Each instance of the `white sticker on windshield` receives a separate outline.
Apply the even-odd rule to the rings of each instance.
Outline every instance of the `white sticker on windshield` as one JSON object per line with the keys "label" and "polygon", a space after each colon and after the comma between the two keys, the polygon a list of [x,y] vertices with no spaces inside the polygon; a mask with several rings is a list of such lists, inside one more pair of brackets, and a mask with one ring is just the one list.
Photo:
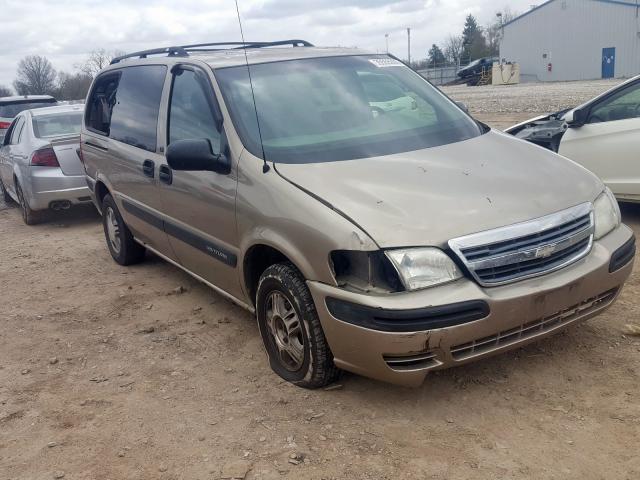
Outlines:
{"label": "white sticker on windshield", "polygon": [[380,68],[398,66],[402,66],[403,64],[399,61],[392,58],[387,57],[383,58],[373,58],[368,60],[374,65]]}

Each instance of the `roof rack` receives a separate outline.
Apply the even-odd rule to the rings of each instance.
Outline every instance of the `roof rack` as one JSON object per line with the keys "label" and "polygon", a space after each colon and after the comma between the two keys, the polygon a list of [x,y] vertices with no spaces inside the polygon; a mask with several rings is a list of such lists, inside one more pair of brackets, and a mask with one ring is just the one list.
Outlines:
{"label": "roof rack", "polygon": [[110,63],[115,64],[127,58],[146,58],[151,55],[160,55],[165,54],[170,57],[174,56],[179,57],[184,57],[189,56],[189,52],[204,51],[213,51],[235,49],[262,48],[289,45],[296,47],[313,47],[314,45],[307,41],[296,39],[291,40],[285,40],[269,42],[225,42],[196,44],[166,47],[141,51],[119,56],[112,59]]}

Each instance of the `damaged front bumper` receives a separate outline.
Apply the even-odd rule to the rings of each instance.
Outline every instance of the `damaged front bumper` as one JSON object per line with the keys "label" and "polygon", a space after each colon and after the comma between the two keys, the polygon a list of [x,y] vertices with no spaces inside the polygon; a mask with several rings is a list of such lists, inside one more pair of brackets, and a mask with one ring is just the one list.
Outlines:
{"label": "damaged front bumper", "polygon": [[568,128],[568,124],[563,118],[566,111],[562,111],[549,115],[544,115],[530,119],[513,126],[506,129],[505,132],[521,139],[531,142],[549,149],[558,153],[561,138]]}
{"label": "damaged front bumper", "polygon": [[[401,294],[378,296],[359,294],[317,282],[308,282],[327,339],[337,367],[365,376],[407,386],[419,386],[429,371],[455,366],[508,350],[549,335],[571,324],[597,315],[613,303],[632,269],[633,254],[618,254],[623,248],[628,250],[633,234],[624,224],[595,243],[589,255],[569,267],[547,275],[499,287],[484,288],[466,279],[436,288]],[[616,258],[624,258],[628,261],[612,270],[611,266]]]}

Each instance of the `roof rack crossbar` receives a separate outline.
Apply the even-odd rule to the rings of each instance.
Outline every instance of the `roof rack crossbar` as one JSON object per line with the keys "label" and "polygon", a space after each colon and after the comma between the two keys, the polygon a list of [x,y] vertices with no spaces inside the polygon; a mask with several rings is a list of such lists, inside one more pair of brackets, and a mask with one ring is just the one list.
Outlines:
{"label": "roof rack crossbar", "polygon": [[292,40],[287,40],[268,42],[255,42],[251,43],[247,42],[247,45],[238,48],[261,48],[266,47],[279,46],[290,45],[294,47],[313,47],[314,45],[307,41],[298,39],[294,39]]}
{"label": "roof rack crossbar", "polygon": [[138,58],[146,58],[150,55],[154,55],[167,54],[167,56],[188,56],[187,52],[183,48],[179,46],[173,47],[168,47],[146,50],[127,54],[113,58],[110,63],[113,64],[118,63],[124,59],[137,57]]}
{"label": "roof rack crossbar", "polygon": [[[179,56],[181,57],[188,56],[188,52],[224,50],[232,49],[262,48],[266,47],[290,45],[294,47],[313,47],[313,44],[304,40],[295,39],[291,40],[285,40],[269,42],[227,42],[205,43],[166,47],[135,52],[116,57],[111,60],[111,64],[115,64],[127,58],[146,58],[150,55],[160,55],[165,54],[168,56]],[[203,49],[203,47],[227,47],[225,48]]]}

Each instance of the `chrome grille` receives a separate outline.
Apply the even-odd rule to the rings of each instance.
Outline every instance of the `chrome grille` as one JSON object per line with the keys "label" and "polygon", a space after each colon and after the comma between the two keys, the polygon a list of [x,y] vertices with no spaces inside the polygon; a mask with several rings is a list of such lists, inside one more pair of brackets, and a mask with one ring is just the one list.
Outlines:
{"label": "chrome grille", "polygon": [[484,286],[494,286],[540,275],[565,267],[583,257],[591,250],[594,230],[592,203],[585,203],[557,213],[543,217],[534,220],[450,240],[449,246],[463,262],[477,281]]}

